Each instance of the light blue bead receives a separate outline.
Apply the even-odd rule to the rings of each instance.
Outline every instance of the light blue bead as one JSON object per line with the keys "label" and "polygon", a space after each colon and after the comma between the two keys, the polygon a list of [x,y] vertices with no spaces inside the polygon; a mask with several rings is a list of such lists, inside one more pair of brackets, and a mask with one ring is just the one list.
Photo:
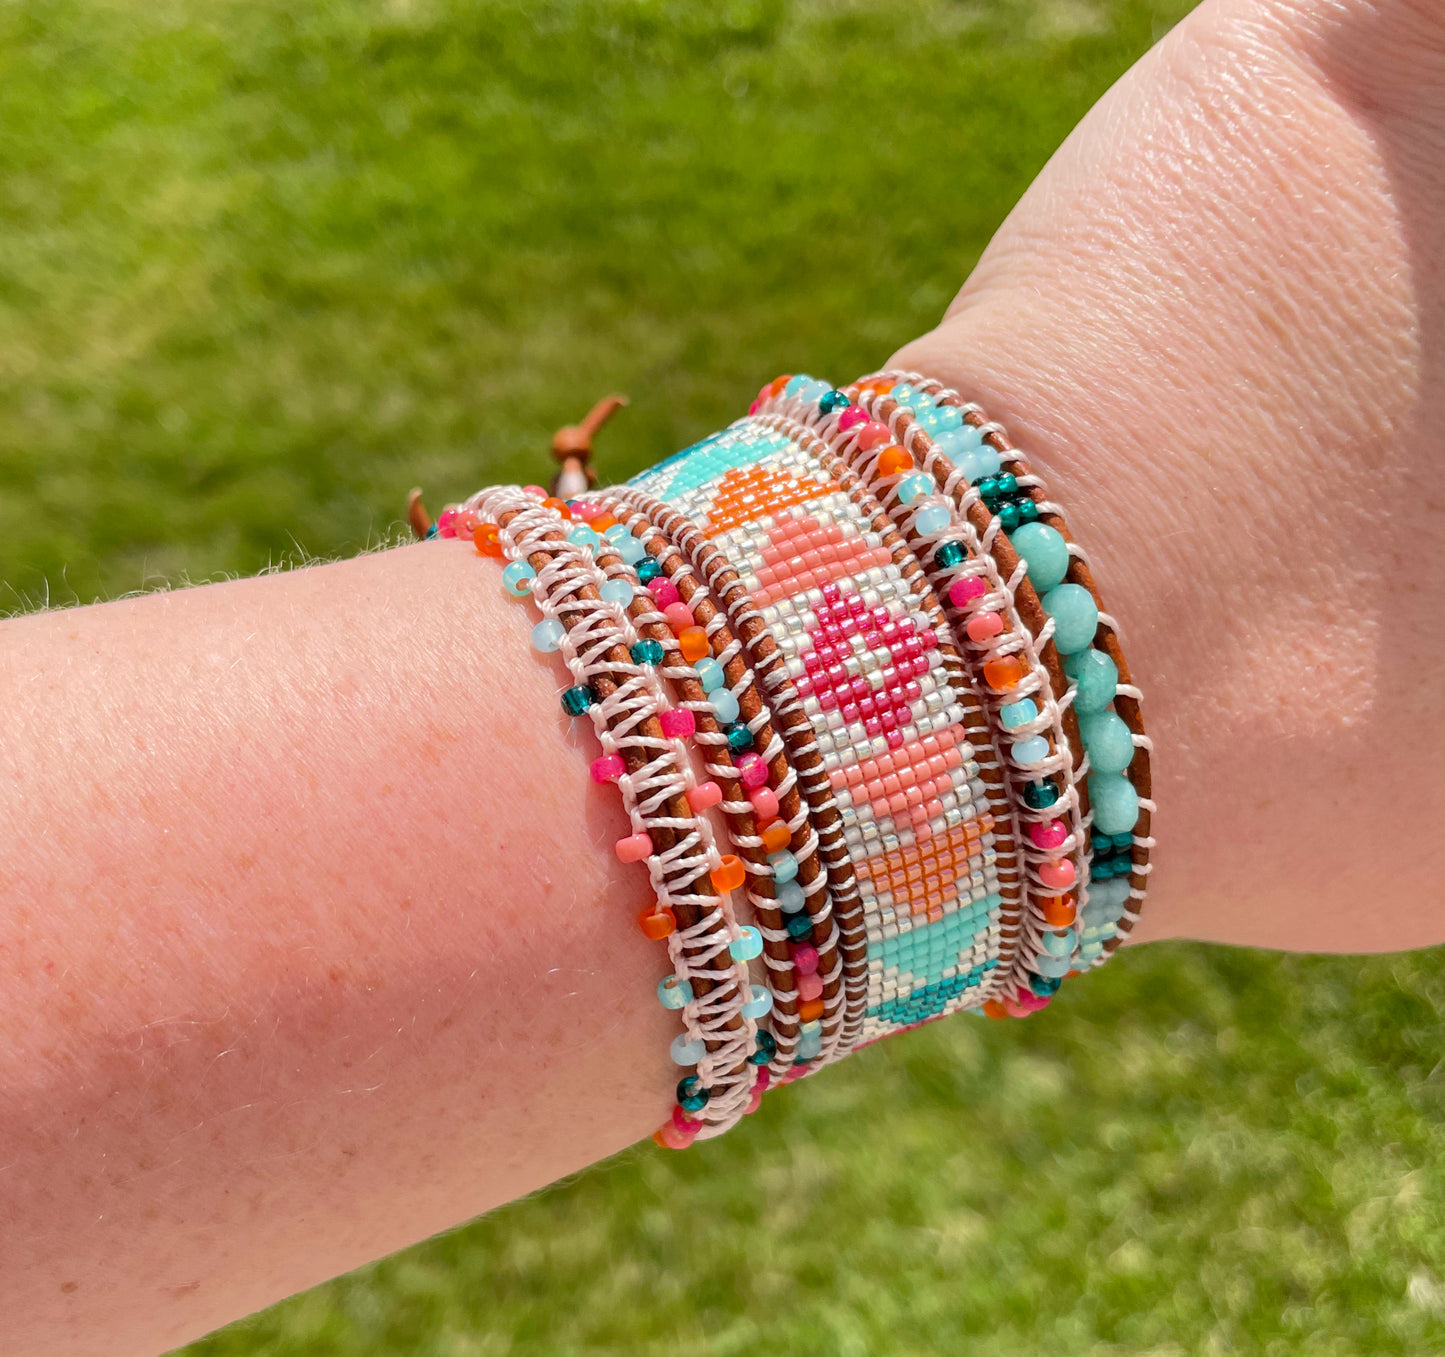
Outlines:
{"label": "light blue bead", "polygon": [[633,586],[627,580],[613,579],[605,582],[599,590],[599,595],[603,600],[625,606],[632,602],[636,592]]}
{"label": "light blue bead", "polygon": [[603,533],[604,540],[614,544],[619,543],[623,538],[632,536],[626,526],[620,523],[616,523],[606,529]]}
{"label": "light blue bead", "polygon": [[1115,696],[1118,684],[1118,670],[1113,660],[1106,652],[1091,647],[1064,658],[1063,668],[1067,677],[1077,685],[1073,704],[1076,712],[1081,715],[1103,712]]}
{"label": "light blue bead", "polygon": [[598,533],[585,524],[572,528],[567,534],[567,541],[572,544],[594,549],[600,545],[601,539]]}
{"label": "light blue bead", "polygon": [[543,619],[534,626],[531,633],[531,642],[534,648],[545,653],[557,651],[566,630],[558,619]]}
{"label": "light blue bead", "polygon": [[644,543],[635,537],[628,535],[617,543],[617,552],[627,564],[635,565],[648,555]]}
{"label": "light blue bead", "polygon": [[1122,773],[1132,761],[1134,750],[1131,732],[1121,717],[1111,711],[1079,716],[1080,733],[1092,767],[1102,773]]}
{"label": "light blue bead", "polygon": [[1038,708],[1032,699],[1025,698],[1017,702],[1005,705],[999,709],[999,717],[1002,724],[1006,729],[1016,728],[1036,719],[1038,715]]}
{"label": "light blue bead", "polygon": [[950,518],[948,510],[943,505],[931,504],[919,509],[914,517],[913,528],[917,534],[926,536],[944,530],[949,526]]}
{"label": "light blue bead", "polygon": [[821,1054],[821,1033],[801,1036],[795,1049],[795,1055],[800,1058],[807,1059],[813,1059]]}
{"label": "light blue bead", "polygon": [[777,903],[781,911],[791,914],[801,911],[806,903],[805,894],[802,887],[795,881],[781,883],[775,883],[775,895]]}
{"label": "light blue bead", "polygon": [[786,883],[794,880],[798,871],[798,863],[796,858],[789,850],[784,850],[778,853],[768,855],[768,862],[772,866],[775,882]]}
{"label": "light blue bead", "polygon": [[740,714],[740,708],[737,698],[726,687],[715,689],[710,695],[718,722],[725,725],[737,721]]}
{"label": "light blue bead", "polygon": [[889,391],[890,397],[900,405],[910,406],[915,396],[914,388],[906,383],[900,383]]}
{"label": "light blue bead", "polygon": [[677,1065],[686,1067],[698,1064],[707,1052],[703,1041],[691,1041],[685,1033],[674,1038],[670,1046],[670,1056]]}
{"label": "light blue bead", "polygon": [[973,483],[985,477],[998,475],[1001,469],[1001,460],[999,452],[990,445],[981,443],[978,447],[973,448],[953,459],[955,465],[969,482]]}
{"label": "light blue bead", "polygon": [[734,960],[741,961],[751,960],[761,954],[763,947],[762,935],[755,927],[747,926],[740,929],[740,936],[730,944],[729,951]]}
{"label": "light blue bead", "polygon": [[1127,877],[1116,877],[1090,884],[1083,912],[1086,923],[1091,927],[1107,924],[1112,926],[1123,916],[1130,894],[1130,884]]}
{"label": "light blue bead", "polygon": [[1041,762],[1049,756],[1049,745],[1047,739],[1040,735],[1016,742],[1011,746],[1010,753],[1015,763],[1021,767],[1028,767]]}
{"label": "light blue bead", "polygon": [[1068,655],[1088,648],[1092,642],[1098,625],[1098,608],[1089,590],[1078,584],[1065,583],[1056,586],[1043,595],[1040,601],[1044,609],[1055,621],[1055,645],[1061,654]]}
{"label": "light blue bead", "polygon": [[1055,957],[1043,955],[1034,959],[1032,965],[1037,972],[1046,978],[1064,978],[1073,967],[1070,957]]}
{"label": "light blue bead", "polygon": [[932,413],[930,420],[930,432],[936,438],[939,434],[956,430],[962,427],[964,422],[962,413],[957,407],[949,406],[937,406]]}
{"label": "light blue bead", "polygon": [[664,1008],[671,1010],[679,1010],[694,999],[693,991],[689,982],[678,978],[675,974],[668,974],[658,985],[658,998]]}
{"label": "light blue bead", "polygon": [[697,661],[694,666],[700,683],[705,692],[712,693],[725,683],[725,674],[723,668],[715,659],[705,656]]}
{"label": "light blue bead", "polygon": [[1102,773],[1090,773],[1087,780],[1090,801],[1094,814],[1094,829],[1101,833],[1120,834],[1132,830],[1137,822],[1140,809],[1138,795],[1130,782],[1120,773]]}
{"label": "light blue bead", "polygon": [[530,583],[535,577],[536,572],[530,564],[524,561],[514,561],[504,569],[502,579],[507,592],[514,596],[523,596],[530,592]]}
{"label": "light blue bead", "polygon": [[781,394],[785,399],[796,395],[812,380],[807,374],[799,374],[792,377],[785,385]]}
{"label": "light blue bead", "polygon": [[901,481],[897,489],[898,497],[901,504],[908,505],[935,492],[935,483],[930,476],[919,473],[908,476]]}
{"label": "light blue bead", "polygon": [[1103,941],[1092,941],[1081,946],[1078,956],[1078,962],[1087,964],[1092,962],[1103,953]]}
{"label": "light blue bead", "polygon": [[1076,939],[1073,929],[1067,929],[1062,932],[1043,932],[1041,939],[1041,943],[1044,950],[1050,957],[1068,957],[1073,951]]}
{"label": "light blue bead", "polygon": [[812,378],[798,393],[799,397],[805,401],[816,402],[824,395],[834,389],[828,382]]}
{"label": "light blue bead", "polygon": [[1010,536],[1010,541],[1019,556],[1026,562],[1029,581],[1040,595],[1064,580],[1069,564],[1068,546],[1062,535],[1055,529],[1041,522],[1022,523]]}
{"label": "light blue bead", "polygon": [[773,1006],[773,998],[770,992],[764,987],[760,985],[751,985],[750,990],[750,998],[741,1007],[741,1013],[743,1017],[753,1019],[764,1017],[770,1012]]}

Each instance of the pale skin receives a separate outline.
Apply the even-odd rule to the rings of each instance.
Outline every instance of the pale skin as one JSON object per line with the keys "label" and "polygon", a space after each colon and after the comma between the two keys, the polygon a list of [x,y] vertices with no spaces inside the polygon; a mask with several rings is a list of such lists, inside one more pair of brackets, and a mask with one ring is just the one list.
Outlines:
{"label": "pale skin", "polygon": [[[555,716],[559,673],[527,649],[528,618],[468,548],[440,541],[312,569],[5,622],[0,650],[0,822],[8,827],[0,867],[0,1348],[11,1354],[152,1354],[538,1187],[647,1135],[668,1112],[672,1018],[654,1002],[659,954],[628,921],[647,898],[641,874],[609,851],[626,826],[614,797],[587,780],[590,740]],[[1156,746],[1157,872],[1138,940],[1183,937],[1308,950],[1377,951],[1445,941],[1439,894],[1445,507],[1445,21],[1434,0],[1208,1],[1137,66],[1082,123],[1011,215],[942,324],[897,357],[974,395],[1032,456],[1086,547],[1124,632]]]}

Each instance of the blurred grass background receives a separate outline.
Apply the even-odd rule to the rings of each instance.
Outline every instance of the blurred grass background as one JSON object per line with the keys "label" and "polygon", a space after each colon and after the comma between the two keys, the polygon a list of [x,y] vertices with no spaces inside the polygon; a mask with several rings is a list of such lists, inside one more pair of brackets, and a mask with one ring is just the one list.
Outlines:
{"label": "blurred grass background", "polygon": [[[598,440],[605,469],[619,477],[721,425],[777,370],[852,375],[934,322],[1008,208],[1089,104],[1189,7],[1183,0],[942,0],[502,3],[36,2],[0,6],[0,572],[9,608],[78,601],[367,546],[394,532],[407,486],[424,483],[434,507],[489,478],[537,478],[550,431],[614,388],[634,403]],[[957,1019],[861,1054],[816,1083],[772,1097],[742,1131],[681,1156],[642,1147],[554,1189],[243,1321],[187,1350],[196,1357],[248,1354],[741,1354],[1424,1353],[1445,1349],[1445,1147],[1441,953],[1364,960],[1284,958],[1177,945],[1137,950],[1027,1023]]]}

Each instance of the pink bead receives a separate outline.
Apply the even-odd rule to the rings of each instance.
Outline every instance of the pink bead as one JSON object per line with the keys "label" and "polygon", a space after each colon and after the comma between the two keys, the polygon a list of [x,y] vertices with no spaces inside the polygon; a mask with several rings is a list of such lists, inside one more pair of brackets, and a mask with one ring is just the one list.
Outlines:
{"label": "pink bead", "polygon": [[694,1138],[693,1135],[681,1131],[670,1122],[665,1124],[656,1134],[667,1148],[674,1149],[684,1149],[690,1146]]}
{"label": "pink bead", "polygon": [[961,607],[986,593],[987,589],[984,580],[976,575],[957,579],[950,585],[948,594],[951,604]]}
{"label": "pink bead", "polygon": [[869,416],[863,409],[857,406],[848,406],[839,417],[837,427],[841,433],[861,424],[869,423]]}
{"label": "pink bead", "polygon": [[1076,874],[1073,862],[1066,858],[1040,865],[1039,874],[1041,882],[1052,889],[1063,890],[1073,885]]}
{"label": "pink bead", "polygon": [[451,537],[456,535],[454,525],[458,510],[454,507],[443,508],[437,519],[438,536]]}
{"label": "pink bead", "polygon": [[579,500],[568,504],[574,521],[585,523],[596,517],[601,516],[602,510],[599,506],[589,501]]}
{"label": "pink bead", "polygon": [[480,520],[475,510],[465,508],[458,511],[452,525],[456,536],[466,539],[471,537],[477,525]]}
{"label": "pink bead", "polygon": [[749,406],[747,412],[749,416],[756,415],[762,406],[762,397],[754,399]]}
{"label": "pink bead", "polygon": [[857,444],[860,449],[867,451],[892,441],[891,434],[886,426],[878,422],[870,422],[863,426],[857,435]]}
{"label": "pink bead", "polygon": [[768,778],[768,767],[757,753],[748,753],[741,756],[736,762],[741,781],[747,788],[756,788],[764,785]]}
{"label": "pink bead", "polygon": [[766,1090],[769,1086],[771,1082],[771,1072],[764,1066],[758,1068],[754,1088],[758,1090]]}
{"label": "pink bead", "polygon": [[792,957],[795,968],[799,975],[806,975],[816,973],[819,962],[819,956],[816,948],[811,944],[799,944],[793,948]]}
{"label": "pink bead", "polygon": [[1009,1016],[1019,1018],[1028,1016],[1032,1010],[1024,1006],[1015,1000],[1005,999],[1002,1004],[1003,1007]]}
{"label": "pink bead", "polygon": [[723,798],[722,790],[715,781],[707,781],[692,788],[685,794],[690,806],[697,813],[720,803]]}
{"label": "pink bead", "polygon": [[590,769],[593,780],[599,784],[616,782],[625,772],[625,764],[621,756],[614,754],[601,756],[592,762]]}
{"label": "pink bead", "polygon": [[680,600],[678,592],[672,581],[663,576],[659,576],[650,581],[647,586],[659,607],[665,609]]}
{"label": "pink bead", "polygon": [[750,1093],[748,1101],[744,1109],[744,1115],[749,1115],[756,1112],[760,1108],[764,1091],[756,1082]]}
{"label": "pink bead", "polygon": [[749,797],[756,819],[767,821],[777,817],[779,813],[779,801],[775,792],[767,785],[760,785],[750,790]]}
{"label": "pink bead", "polygon": [[525,493],[539,499],[547,498],[549,494],[547,490],[540,486],[536,485],[528,485],[523,488]]}
{"label": "pink bead", "polygon": [[798,976],[797,987],[799,998],[805,1001],[822,997],[823,983],[821,977],[814,972],[812,973]]}
{"label": "pink bead", "polygon": [[660,715],[660,724],[664,735],[670,738],[688,738],[695,734],[696,724],[694,713],[690,710],[683,708],[664,710]]}
{"label": "pink bead", "polygon": [[1029,831],[1032,842],[1039,848],[1050,849],[1058,847],[1066,840],[1069,831],[1062,820],[1056,819],[1045,823],[1038,823],[1031,825]]}
{"label": "pink bead", "polygon": [[663,610],[664,617],[674,632],[679,632],[696,624],[692,610],[684,603],[679,601],[666,606]]}
{"label": "pink bead", "polygon": [[692,1117],[679,1105],[674,1105],[672,1116],[672,1124],[681,1132],[689,1136],[694,1136],[701,1128],[703,1124],[700,1120]]}
{"label": "pink bead", "polygon": [[653,854],[653,846],[649,835],[645,832],[635,834],[618,840],[615,845],[616,857],[623,862],[640,862]]}
{"label": "pink bead", "polygon": [[966,624],[966,633],[972,641],[983,643],[1003,632],[1003,621],[997,612],[985,611],[974,615]]}

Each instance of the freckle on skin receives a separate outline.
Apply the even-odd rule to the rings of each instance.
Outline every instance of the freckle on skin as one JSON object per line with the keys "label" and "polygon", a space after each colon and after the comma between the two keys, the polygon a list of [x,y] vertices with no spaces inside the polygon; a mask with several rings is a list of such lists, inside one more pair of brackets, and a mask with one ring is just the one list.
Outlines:
{"label": "freckle on skin", "polygon": [[79,1283],[75,1281],[66,1281],[61,1284],[59,1289],[63,1293],[69,1294],[75,1292],[79,1287]]}

